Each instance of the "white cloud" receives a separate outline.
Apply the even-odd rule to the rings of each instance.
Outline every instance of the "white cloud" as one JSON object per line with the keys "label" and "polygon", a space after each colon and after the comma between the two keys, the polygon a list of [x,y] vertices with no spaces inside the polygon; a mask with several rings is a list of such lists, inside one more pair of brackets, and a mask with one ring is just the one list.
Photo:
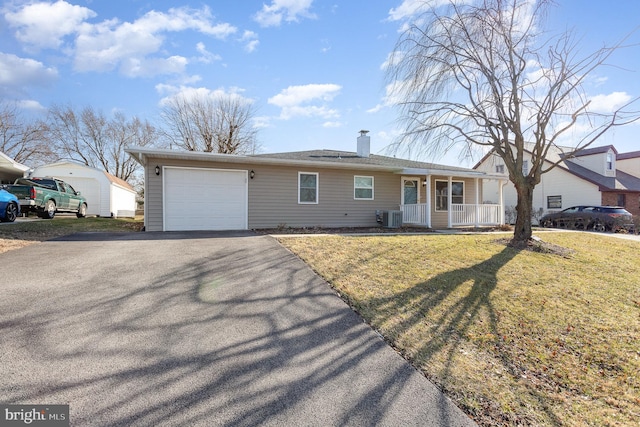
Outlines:
{"label": "white cloud", "polygon": [[46,112],[47,110],[44,106],[37,101],[33,100],[21,100],[17,102],[17,106],[22,109],[42,113]]}
{"label": "white cloud", "polygon": [[322,124],[324,125],[321,125],[325,128],[338,128],[343,126],[343,123],[342,123],[338,121],[328,121]]}
{"label": "white cloud", "polygon": [[11,54],[0,53],[0,86],[11,88],[17,88],[27,86],[47,86],[53,82],[58,76],[58,71],[54,68],[45,67],[41,62],[31,59],[25,58],[21,58],[15,55]]}
{"label": "white cloud", "polygon": [[188,61],[186,58],[179,56],[173,56],[166,58],[128,58],[122,61],[120,68],[120,71],[125,75],[129,77],[146,77],[165,74],[182,74],[185,70]]}
{"label": "white cloud", "polygon": [[264,4],[262,9],[254,15],[254,19],[260,26],[265,27],[277,26],[281,25],[283,19],[287,22],[297,22],[300,17],[313,19],[316,17],[309,10],[314,0],[272,0],[270,5]]}
{"label": "white cloud", "polygon": [[420,13],[432,5],[436,6],[444,4],[448,0],[434,0],[430,2],[423,0],[403,0],[402,4],[399,7],[390,9],[388,19],[391,21],[396,21],[408,19]]}
{"label": "white cloud", "polygon": [[196,59],[198,60],[196,61],[208,64],[214,61],[219,61],[222,59],[220,55],[214,54],[208,51],[204,43],[198,42],[196,45],[196,50],[202,55]]}
{"label": "white cloud", "polygon": [[395,51],[388,54],[386,59],[380,66],[381,71],[385,71],[391,67],[397,66],[406,56],[406,52],[402,51]]}
{"label": "white cloud", "polygon": [[212,16],[209,8],[206,6],[202,9],[193,9],[185,7],[169,9],[167,13],[154,11],[150,11],[139,19],[130,24],[126,23],[122,26],[131,26],[131,30],[147,34],[152,34],[166,32],[177,32],[187,30],[192,30],[218,38],[223,39],[237,31],[236,28],[227,23],[212,24]]}
{"label": "white cloud", "polygon": [[330,108],[325,104],[333,100],[339,93],[342,88],[340,85],[332,84],[307,84],[309,85],[291,86],[285,89],[278,94],[268,99],[268,103],[281,108],[280,118],[287,120],[294,117],[321,117],[326,119],[339,117],[338,111]]}
{"label": "white cloud", "polygon": [[266,116],[259,116],[254,118],[253,123],[253,127],[256,129],[264,129],[272,127],[271,122],[271,118]]}
{"label": "white cloud", "polygon": [[56,48],[60,47],[65,36],[75,33],[80,25],[86,20],[96,16],[96,13],[89,9],[78,5],[73,5],[61,0],[54,3],[39,2],[26,5],[20,9],[13,11],[7,11],[4,16],[10,27],[16,28],[16,38],[20,41],[35,48]]}
{"label": "white cloud", "polygon": [[402,101],[401,92],[404,83],[400,81],[396,81],[389,84],[385,87],[385,95],[383,98],[381,103],[372,108],[366,111],[368,113],[375,113],[387,107],[393,106],[397,104]]}
{"label": "white cloud", "polygon": [[[186,7],[172,8],[165,12],[151,11],[132,22],[122,22],[117,19],[104,20],[97,23],[86,22],[97,15],[92,10],[60,0],[54,3],[38,2],[11,9],[5,9],[5,18],[11,27],[16,28],[16,38],[28,47],[40,48],[60,48],[66,36],[73,36],[76,44],[70,43],[65,52],[73,56],[74,70],[82,72],[102,72],[116,70],[129,77],[151,76],[161,74],[178,74],[183,73],[188,62],[185,58],[168,52],[166,39],[167,33],[189,31],[193,31],[220,39],[224,39],[237,32],[237,28],[227,23],[215,23],[209,7],[194,9]],[[203,46],[198,48],[202,56],[196,60],[210,62],[221,58],[205,51]]]}
{"label": "white cloud", "polygon": [[250,53],[256,50],[259,44],[258,36],[255,32],[246,30],[243,34],[244,35],[240,38],[240,42],[245,42],[245,51]]}
{"label": "white cloud", "polygon": [[338,94],[341,89],[341,86],[334,84],[307,84],[309,85],[291,86],[285,89],[279,94],[273,97],[269,98],[268,103],[281,107],[293,106],[296,105],[317,99],[325,101],[330,101]]}
{"label": "white cloud", "polygon": [[609,114],[614,112],[629,102],[633,98],[625,92],[614,92],[608,95],[600,94],[590,98],[589,110],[595,112],[605,114]]}
{"label": "white cloud", "polygon": [[192,99],[204,99],[208,98],[215,99],[224,96],[230,96],[247,103],[252,104],[255,100],[243,96],[242,94],[244,90],[237,87],[211,89],[204,87],[180,86],[175,86],[163,84],[156,85],[156,91],[160,94],[165,96],[160,100],[159,104],[162,106],[166,105],[169,101],[175,98]]}
{"label": "white cloud", "polygon": [[[222,39],[238,30],[228,24],[212,25],[210,10],[206,8],[197,10],[185,8],[172,8],[166,13],[153,11],[149,12],[136,21],[121,23],[115,20],[104,21],[96,25],[85,24],[81,27],[76,43],[76,51],[75,66],[78,71],[108,71],[118,67],[123,74],[130,77],[143,76],[146,70],[152,75],[183,72],[187,63],[186,59],[178,56],[151,59],[147,57],[160,51],[164,43],[164,33],[193,30]],[[159,67],[154,71],[153,66]]]}

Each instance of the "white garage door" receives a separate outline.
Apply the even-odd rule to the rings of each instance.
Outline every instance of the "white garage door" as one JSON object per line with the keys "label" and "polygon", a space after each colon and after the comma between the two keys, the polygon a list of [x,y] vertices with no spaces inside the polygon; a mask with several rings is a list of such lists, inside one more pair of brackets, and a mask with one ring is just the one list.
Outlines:
{"label": "white garage door", "polygon": [[166,167],[163,170],[164,194],[164,231],[199,230],[234,230],[247,229],[247,171]]}

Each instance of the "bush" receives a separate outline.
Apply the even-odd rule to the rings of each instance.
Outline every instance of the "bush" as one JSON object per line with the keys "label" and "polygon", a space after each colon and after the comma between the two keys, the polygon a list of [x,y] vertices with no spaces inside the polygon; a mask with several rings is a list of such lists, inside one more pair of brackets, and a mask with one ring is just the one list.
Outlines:
{"label": "bush", "polygon": [[[517,212],[515,206],[507,206],[505,209],[505,224],[515,224],[517,217]],[[541,207],[537,209],[536,208],[532,208],[530,215],[533,223],[539,224],[540,220],[544,214],[544,209]]]}

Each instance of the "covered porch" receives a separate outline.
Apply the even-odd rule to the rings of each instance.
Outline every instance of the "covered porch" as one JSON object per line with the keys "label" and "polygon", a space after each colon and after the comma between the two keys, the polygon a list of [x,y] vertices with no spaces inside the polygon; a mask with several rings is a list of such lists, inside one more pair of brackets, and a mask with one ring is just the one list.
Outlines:
{"label": "covered porch", "polygon": [[400,206],[402,213],[403,224],[436,228],[497,226],[505,224],[504,211],[503,191],[499,191],[499,201],[482,201],[482,185],[485,180],[499,180],[501,190],[508,179],[503,175],[490,175],[480,172],[464,170],[456,171],[456,174],[442,174],[446,171],[414,171],[410,176],[405,169],[402,179],[402,198]]}

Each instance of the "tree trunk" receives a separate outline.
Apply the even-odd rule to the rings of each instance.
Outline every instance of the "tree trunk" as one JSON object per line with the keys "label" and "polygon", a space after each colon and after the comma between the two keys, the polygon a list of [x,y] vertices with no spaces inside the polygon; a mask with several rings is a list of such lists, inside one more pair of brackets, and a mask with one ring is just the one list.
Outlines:
{"label": "tree trunk", "polygon": [[520,185],[521,186],[516,185],[517,198],[516,213],[516,220],[513,239],[511,243],[515,246],[522,246],[526,245],[532,235],[532,226],[531,217],[533,202],[533,193],[534,187],[526,184]]}

